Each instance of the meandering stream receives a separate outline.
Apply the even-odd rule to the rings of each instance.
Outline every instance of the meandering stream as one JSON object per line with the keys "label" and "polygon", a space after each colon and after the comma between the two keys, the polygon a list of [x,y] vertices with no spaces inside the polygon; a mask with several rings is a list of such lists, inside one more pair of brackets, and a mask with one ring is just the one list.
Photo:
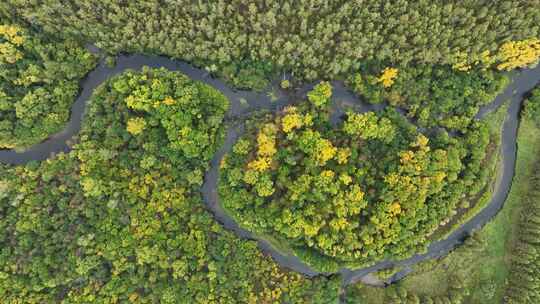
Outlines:
{"label": "meandering stream", "polygon": [[[69,142],[75,142],[81,126],[88,100],[96,87],[109,78],[128,69],[137,70],[144,66],[155,67],[162,67],[175,71],[180,71],[191,78],[208,84],[220,91],[230,100],[230,109],[227,115],[227,121],[241,120],[236,118],[246,115],[255,110],[276,110],[303,99],[313,85],[311,84],[287,93],[275,88],[267,92],[241,91],[232,89],[222,81],[211,77],[205,70],[196,68],[189,64],[164,57],[140,55],[120,55],[114,68],[108,68],[102,59],[99,64],[81,83],[82,90],[72,107],[70,119],[64,130],[22,152],[11,150],[0,150],[0,162],[14,164],[23,164],[33,160],[43,160],[60,152],[68,152],[70,148]],[[503,128],[501,147],[502,163],[500,176],[497,181],[496,190],[486,208],[444,240],[433,242],[425,254],[419,254],[401,261],[385,261],[360,269],[340,269],[344,285],[353,283],[370,273],[387,267],[396,266],[404,267],[405,270],[395,275],[393,281],[400,279],[410,271],[410,266],[424,260],[445,255],[463,241],[466,236],[488,222],[502,207],[510,189],[514,173],[516,157],[516,140],[520,109],[524,94],[531,90],[540,80],[540,66],[533,69],[528,69],[512,74],[513,82],[491,103],[481,108],[476,118],[480,119],[501,105],[505,100],[512,99]],[[224,143],[211,161],[211,169],[206,173],[201,192],[208,207],[221,224],[243,238],[257,240],[261,249],[272,257],[280,265],[309,276],[315,276],[321,274],[300,261],[297,257],[284,255],[275,250],[268,242],[256,238],[250,232],[240,228],[233,219],[226,215],[219,203],[217,191],[219,164],[225,153],[229,152],[243,130],[242,122],[229,127]],[[333,82],[333,120],[337,120],[343,113],[342,105],[354,105],[357,111],[368,111],[381,110],[385,105],[372,105],[362,102],[353,94],[347,90],[341,82]]]}

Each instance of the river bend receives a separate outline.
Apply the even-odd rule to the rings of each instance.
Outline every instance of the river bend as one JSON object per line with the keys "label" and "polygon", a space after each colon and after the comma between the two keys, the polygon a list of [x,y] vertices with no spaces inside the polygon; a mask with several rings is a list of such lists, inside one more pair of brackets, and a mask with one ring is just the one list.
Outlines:
{"label": "river bend", "polygon": [[[322,274],[312,269],[294,256],[283,255],[273,248],[267,241],[258,239],[251,233],[239,227],[233,219],[226,215],[219,202],[217,190],[219,164],[222,158],[231,148],[241,134],[244,128],[239,117],[247,115],[252,111],[265,109],[275,111],[304,98],[307,91],[313,88],[312,83],[290,92],[279,90],[277,85],[265,92],[234,90],[221,80],[210,77],[207,71],[195,67],[187,63],[160,56],[134,55],[120,55],[114,68],[108,68],[102,59],[99,64],[80,84],[82,90],[72,107],[70,119],[64,130],[22,152],[11,150],[0,150],[0,162],[12,164],[23,164],[33,160],[39,161],[70,150],[70,144],[76,141],[76,137],[80,130],[87,104],[95,88],[107,79],[128,69],[136,70],[146,66],[157,68],[163,67],[173,71],[180,71],[192,79],[204,82],[218,90],[230,100],[230,108],[226,117],[228,121],[238,121],[228,129],[225,141],[211,161],[211,168],[206,173],[201,192],[208,208],[222,225],[235,233],[240,237],[258,241],[259,247],[281,265],[310,277]],[[344,285],[356,282],[372,272],[394,266],[403,267],[405,270],[395,275],[391,281],[400,279],[410,272],[411,266],[423,260],[440,257],[446,254],[463,241],[470,233],[486,224],[502,207],[509,192],[514,174],[517,148],[516,141],[520,110],[523,98],[540,80],[540,66],[533,69],[527,69],[513,73],[510,85],[489,104],[481,108],[476,117],[480,119],[497,108],[507,100],[511,101],[502,131],[501,152],[502,158],[501,173],[496,182],[496,190],[487,206],[479,213],[445,239],[431,243],[426,253],[416,255],[410,258],[398,261],[382,261],[372,266],[359,269],[350,269],[344,268],[339,271],[342,276]],[[345,88],[342,82],[332,82],[333,90],[333,107],[332,120],[336,120],[343,114],[344,106],[353,106],[360,112],[381,110],[385,105],[371,105],[363,102]],[[88,47],[91,51],[98,52],[94,47]]]}

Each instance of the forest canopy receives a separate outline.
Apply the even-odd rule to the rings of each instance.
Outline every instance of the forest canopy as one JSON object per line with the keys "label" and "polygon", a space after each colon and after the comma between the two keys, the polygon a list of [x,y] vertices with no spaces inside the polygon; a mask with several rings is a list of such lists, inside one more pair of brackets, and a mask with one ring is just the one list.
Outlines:
{"label": "forest canopy", "polygon": [[358,70],[349,77],[348,82],[351,89],[370,103],[379,103],[386,102],[393,106],[405,109],[408,117],[413,118],[418,125],[425,128],[442,127],[448,130],[466,130],[473,122],[480,107],[492,101],[509,84],[509,77],[503,73],[490,70],[457,71],[449,66],[433,65],[419,65],[396,68],[390,85],[386,85],[381,81],[389,69],[378,62],[365,62]]}
{"label": "forest canopy", "polygon": [[[500,106],[495,115],[480,121],[479,109],[494,99],[510,81],[510,71],[533,66],[540,58],[540,0],[518,1],[463,0],[247,1],[0,0],[0,149],[22,150],[48,138],[66,125],[82,79],[96,66],[98,52],[101,57],[99,75],[116,75],[100,84],[87,102],[81,131],[68,144],[70,152],[57,154],[47,148],[50,158],[37,162],[32,150],[20,158],[33,160],[17,167],[0,163],[0,303],[228,303],[295,303],[334,304],[346,301],[347,292],[340,283],[348,283],[352,271],[387,259],[396,260],[424,252],[429,244],[450,233],[481,210],[491,197],[500,154],[501,126],[507,105]],[[539,193],[531,190],[532,199],[524,209],[511,262],[512,275],[506,298],[517,303],[540,299],[534,274],[540,272],[536,237],[539,210],[531,203]],[[483,266],[473,262],[489,250],[483,238],[472,237],[447,260],[462,257],[452,265],[439,260],[449,295],[427,296],[392,286],[383,302],[466,302],[473,277],[468,273]],[[199,66],[202,80],[223,87],[220,78],[233,87],[222,92],[179,72],[147,67],[122,72],[129,54],[151,55],[129,57],[139,64],[142,57],[153,65],[163,64],[158,55],[170,56],[165,65],[190,71]],[[540,125],[540,91],[532,91],[522,116]],[[298,273],[284,267],[261,250],[254,238],[276,255],[282,254]],[[220,206],[226,219],[241,226],[239,236],[217,221]],[[239,139],[223,142],[230,126],[238,125]],[[364,298],[361,289],[349,290],[350,301]],[[479,293],[494,293],[491,282],[482,282]],[[256,98],[264,88],[267,99],[277,103],[264,105]],[[334,97],[331,82],[346,85]],[[344,266],[348,277],[342,282],[338,271]],[[390,278],[398,268],[382,271]],[[540,186],[540,179],[533,178],[530,185]],[[317,80],[313,89],[304,83]],[[204,194],[218,201],[204,201]],[[221,160],[217,157],[230,148]]]}
{"label": "forest canopy", "polygon": [[207,67],[212,72],[218,72],[238,87],[263,88],[268,81],[268,74],[281,69],[303,79],[329,79],[355,71],[362,62],[374,60],[401,65],[413,63],[454,65],[456,69],[467,70],[476,65],[493,66],[504,71],[536,62],[540,56],[540,11],[538,1],[492,1],[488,0],[416,1],[401,0],[335,1],[318,0],[314,1],[225,1],[179,3],[172,1],[113,1],[81,0],[21,1],[9,0],[0,3],[0,13],[15,14],[50,33],[62,33],[92,42],[112,53],[123,51],[165,54]]}
{"label": "forest canopy", "polygon": [[321,82],[308,95],[308,100],[297,105],[288,107],[276,115],[262,115],[247,122],[247,132],[234,146],[231,152],[222,160],[219,190],[222,204],[242,226],[260,235],[268,235],[295,251],[306,262],[321,271],[335,271],[338,265],[363,265],[389,257],[405,257],[421,250],[433,232],[454,214],[463,198],[476,195],[484,186],[486,170],[480,166],[487,156],[487,148],[491,141],[487,127],[484,123],[475,121],[459,136],[451,137],[444,131],[422,134],[416,127],[394,110],[388,109],[380,113],[370,112],[360,113],[349,110],[344,120],[336,123],[329,120],[331,89],[329,83]]}
{"label": "forest canopy", "polygon": [[[223,121],[229,102],[223,95],[207,85],[191,80],[179,72],[146,68],[139,72],[128,71],[102,84],[93,95],[84,123],[80,141],[69,154],[60,154],[56,158],[16,167],[1,166],[0,197],[0,298],[9,303],[245,303],[336,303],[340,278],[317,277],[312,279],[282,269],[260,252],[255,242],[242,240],[219,225],[204,207],[200,193],[203,175],[224,134]],[[130,121],[136,121],[137,128],[130,127]]]}
{"label": "forest canopy", "polygon": [[63,128],[70,117],[70,109],[79,91],[79,81],[96,65],[96,58],[72,39],[63,40],[36,33],[32,28],[28,28],[19,24],[4,22],[0,19],[0,148],[24,148],[42,141]]}

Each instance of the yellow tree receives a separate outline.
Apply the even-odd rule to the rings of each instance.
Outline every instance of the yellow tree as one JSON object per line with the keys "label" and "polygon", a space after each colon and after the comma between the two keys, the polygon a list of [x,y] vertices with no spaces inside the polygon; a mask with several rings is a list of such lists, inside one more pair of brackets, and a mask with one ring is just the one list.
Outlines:
{"label": "yellow tree", "polygon": [[128,132],[134,135],[136,135],[140,134],[144,130],[146,126],[146,122],[144,118],[138,117],[136,118],[130,118],[127,123],[127,128],[126,128]]}
{"label": "yellow tree", "polygon": [[381,75],[378,79],[378,81],[382,83],[385,88],[391,87],[393,84],[398,75],[398,69],[394,68],[390,68],[388,67],[383,70]]}
{"label": "yellow tree", "polygon": [[540,39],[534,38],[518,41],[512,41],[506,42],[499,48],[497,56],[500,62],[500,63],[496,68],[500,70],[511,70],[517,68],[521,68],[536,63],[540,58]]}
{"label": "yellow tree", "polygon": [[19,47],[24,43],[25,39],[20,28],[15,26],[5,25],[0,25],[0,62],[12,64],[23,58],[23,53],[16,48]]}

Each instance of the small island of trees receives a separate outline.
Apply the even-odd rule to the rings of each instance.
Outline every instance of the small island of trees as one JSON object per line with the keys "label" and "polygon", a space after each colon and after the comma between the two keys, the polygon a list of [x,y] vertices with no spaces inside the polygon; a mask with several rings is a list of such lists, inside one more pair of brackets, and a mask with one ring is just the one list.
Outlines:
{"label": "small island of trees", "polygon": [[482,162],[489,157],[487,150],[491,140],[486,123],[475,121],[465,128],[461,136],[451,136],[442,129],[424,134],[395,110],[388,109],[380,113],[347,111],[345,120],[333,123],[329,120],[332,89],[329,83],[323,81],[307,94],[307,100],[295,106],[289,106],[276,115],[267,114],[248,121],[246,134],[235,144],[230,154],[222,159],[219,191],[222,204],[243,227],[263,236],[267,235],[291,249],[309,264],[321,271],[332,272],[344,265],[365,265],[387,258],[407,257],[423,249],[433,233],[455,213],[464,197],[473,196],[483,189],[487,170],[482,167]]}

